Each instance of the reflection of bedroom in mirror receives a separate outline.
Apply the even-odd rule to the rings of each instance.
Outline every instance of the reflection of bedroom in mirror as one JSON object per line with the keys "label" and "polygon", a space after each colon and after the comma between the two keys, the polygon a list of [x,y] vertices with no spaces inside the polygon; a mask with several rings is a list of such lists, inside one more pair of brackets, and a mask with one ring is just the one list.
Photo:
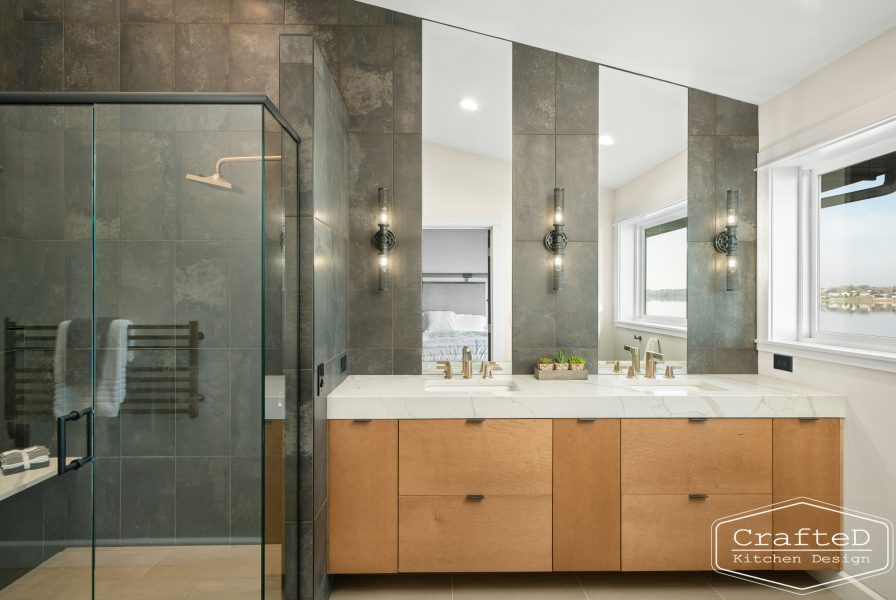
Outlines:
{"label": "reflection of bedroom in mirror", "polygon": [[423,26],[423,142],[422,335],[424,373],[432,370],[438,360],[460,364],[464,347],[469,347],[473,361],[497,361],[509,372],[511,359],[510,298],[511,282],[512,92],[512,47],[510,42],[426,21]]}
{"label": "reflection of bedroom in mirror", "polygon": [[650,351],[659,362],[681,373],[686,368],[687,335],[687,88],[611,68],[601,67],[599,101],[599,237],[600,241],[599,294],[601,304],[599,350],[599,372],[612,371],[618,360],[624,372],[635,358],[643,362]]}

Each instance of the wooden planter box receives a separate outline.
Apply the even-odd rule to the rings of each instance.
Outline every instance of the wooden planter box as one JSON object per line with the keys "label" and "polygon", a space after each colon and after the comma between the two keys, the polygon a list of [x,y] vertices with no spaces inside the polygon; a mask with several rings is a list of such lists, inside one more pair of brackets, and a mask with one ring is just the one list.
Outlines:
{"label": "wooden planter box", "polygon": [[536,366],[534,372],[536,378],[542,380],[587,380],[588,376],[588,370],[539,370]]}

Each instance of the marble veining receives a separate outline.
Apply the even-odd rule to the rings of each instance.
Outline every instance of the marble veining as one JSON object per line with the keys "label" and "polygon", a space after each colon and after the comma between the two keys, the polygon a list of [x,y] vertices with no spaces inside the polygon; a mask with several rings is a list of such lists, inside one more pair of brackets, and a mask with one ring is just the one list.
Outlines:
{"label": "marble veining", "polygon": [[444,391],[426,391],[426,383],[440,379],[430,376],[353,375],[349,377],[328,396],[327,419],[419,419],[482,418],[679,418],[702,417],[744,418],[844,417],[846,398],[834,393],[760,375],[685,375],[672,380],[631,380],[615,375],[591,375],[587,381],[540,381],[529,375],[496,376],[494,381],[512,383],[519,389],[499,392],[477,391],[452,392],[449,385]]}

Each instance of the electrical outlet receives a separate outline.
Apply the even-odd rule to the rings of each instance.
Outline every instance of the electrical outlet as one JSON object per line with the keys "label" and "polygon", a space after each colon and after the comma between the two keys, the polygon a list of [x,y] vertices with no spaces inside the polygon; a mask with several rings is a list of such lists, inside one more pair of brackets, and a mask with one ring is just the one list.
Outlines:
{"label": "electrical outlet", "polygon": [[343,373],[347,372],[348,368],[348,361],[347,354],[343,354],[340,359],[340,373]]}
{"label": "electrical outlet", "polygon": [[322,363],[317,366],[317,395],[320,395],[324,385],[324,381],[325,365]]}
{"label": "electrical outlet", "polygon": [[781,355],[779,354],[774,354],[773,359],[773,365],[774,369],[779,370],[790,372],[793,372],[793,360],[792,356]]}

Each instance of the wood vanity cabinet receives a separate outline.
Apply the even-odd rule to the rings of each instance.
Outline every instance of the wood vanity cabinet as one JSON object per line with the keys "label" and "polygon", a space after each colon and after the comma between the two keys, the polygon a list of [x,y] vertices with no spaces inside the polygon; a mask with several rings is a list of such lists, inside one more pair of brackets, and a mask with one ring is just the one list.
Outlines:
{"label": "wood vanity cabinet", "polygon": [[[710,570],[710,529],[714,520],[800,496],[841,504],[841,419],[718,418],[705,420],[673,418],[669,419],[480,419],[329,421],[329,567],[330,573]],[[807,526],[833,532],[839,530],[840,519],[793,511],[752,516],[746,523],[754,532],[784,531]],[[731,549],[720,545],[719,563],[742,570],[745,566],[730,564]]]}
{"label": "wood vanity cabinet", "polygon": [[329,573],[397,573],[398,541],[398,422],[394,420],[355,421],[331,420],[328,424],[328,567]]}

